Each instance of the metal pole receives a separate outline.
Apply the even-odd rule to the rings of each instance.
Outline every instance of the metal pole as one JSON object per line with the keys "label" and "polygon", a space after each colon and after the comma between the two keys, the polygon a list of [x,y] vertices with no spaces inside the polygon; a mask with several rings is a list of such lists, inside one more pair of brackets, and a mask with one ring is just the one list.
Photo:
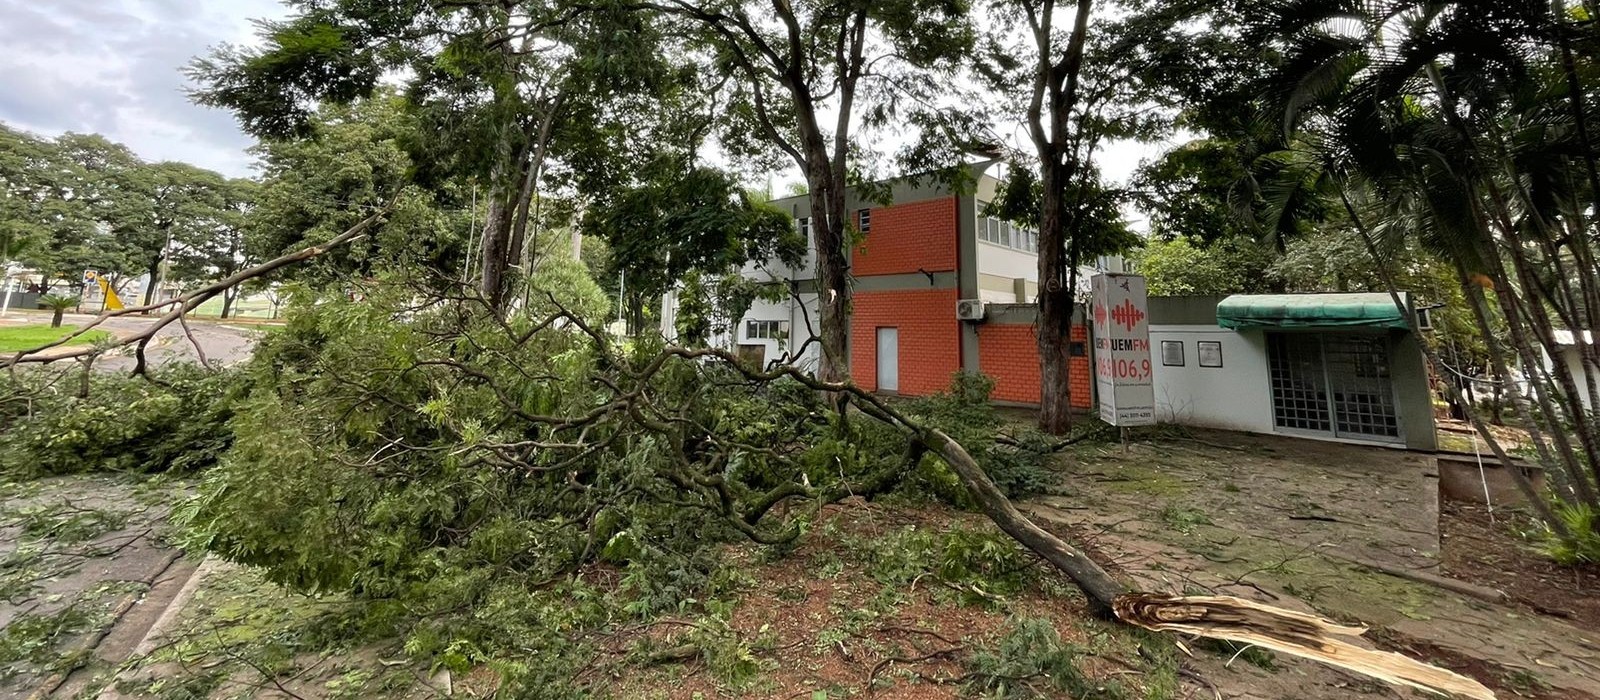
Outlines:
{"label": "metal pole", "polygon": [[10,274],[8,266],[4,282],[5,289],[3,303],[0,303],[0,316],[8,315],[9,307],[11,301],[14,282]]}

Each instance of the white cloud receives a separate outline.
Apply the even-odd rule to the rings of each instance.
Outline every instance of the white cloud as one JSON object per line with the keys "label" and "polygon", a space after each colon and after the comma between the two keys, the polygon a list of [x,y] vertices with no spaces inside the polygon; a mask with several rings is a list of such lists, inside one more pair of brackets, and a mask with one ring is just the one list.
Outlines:
{"label": "white cloud", "polygon": [[250,157],[243,151],[254,141],[240,132],[230,113],[190,104],[184,92],[191,85],[180,71],[190,60],[220,43],[249,43],[252,39],[251,18],[282,17],[289,11],[275,0],[230,0],[224,3],[177,0],[60,0],[46,4],[31,0],[0,0],[0,44],[8,48],[0,57],[0,122],[50,136],[69,131],[98,133],[127,145],[148,161],[181,160],[235,177],[250,174]]}

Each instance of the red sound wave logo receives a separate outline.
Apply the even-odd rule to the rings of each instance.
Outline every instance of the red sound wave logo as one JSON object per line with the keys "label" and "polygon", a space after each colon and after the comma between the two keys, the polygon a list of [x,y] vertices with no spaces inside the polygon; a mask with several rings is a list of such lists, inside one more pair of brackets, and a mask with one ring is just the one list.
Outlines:
{"label": "red sound wave logo", "polygon": [[[1127,299],[1122,304],[1111,311],[1111,318],[1116,325],[1124,327],[1127,331],[1132,332],[1136,325],[1145,320],[1145,313],[1140,309],[1136,307]],[[1097,318],[1101,318],[1104,311],[1097,309]]]}
{"label": "red sound wave logo", "polygon": [[1095,325],[1104,325],[1106,317],[1106,311],[1104,305],[1095,303],[1093,311]]}

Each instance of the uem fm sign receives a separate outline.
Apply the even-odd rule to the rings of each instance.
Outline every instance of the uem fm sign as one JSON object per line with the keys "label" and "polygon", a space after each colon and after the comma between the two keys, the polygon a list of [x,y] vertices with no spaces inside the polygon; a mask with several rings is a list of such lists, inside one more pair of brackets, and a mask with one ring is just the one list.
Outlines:
{"label": "uem fm sign", "polygon": [[1153,375],[1149,338],[1146,285],[1143,276],[1101,272],[1091,278],[1094,355],[1100,419],[1109,424],[1121,427],[1151,425],[1155,423]]}

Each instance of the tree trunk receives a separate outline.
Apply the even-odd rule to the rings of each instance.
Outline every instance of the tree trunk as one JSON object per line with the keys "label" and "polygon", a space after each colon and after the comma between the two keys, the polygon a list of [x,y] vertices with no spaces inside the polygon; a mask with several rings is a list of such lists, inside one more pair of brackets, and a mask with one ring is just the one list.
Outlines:
{"label": "tree trunk", "polygon": [[843,187],[835,181],[828,160],[814,159],[808,171],[808,183],[811,208],[810,224],[817,251],[817,289],[821,336],[819,345],[822,351],[818,376],[824,381],[834,383],[847,382],[851,373],[848,339],[852,296],[844,226],[846,218]]}
{"label": "tree trunk", "polygon": [[1053,5],[1048,4],[1036,17],[1030,8],[1030,21],[1034,21],[1035,58],[1033,92],[1028,112],[1029,129],[1039,163],[1043,195],[1040,204],[1038,278],[1039,286],[1037,340],[1040,365],[1040,429],[1048,433],[1062,435],[1071,429],[1070,335],[1074,296],[1071,243],[1065,215],[1064,192],[1078,168],[1069,147],[1072,136],[1071,121],[1077,101],[1078,83],[1093,0],[1077,0],[1073,25],[1059,62],[1053,50],[1055,45],[1051,24]]}
{"label": "tree trunk", "polygon": [[[1535,490],[1531,482],[1506,452],[1501,444],[1474,410],[1468,409],[1467,414],[1468,420],[1502,465],[1517,487],[1543,521],[1561,538],[1571,542],[1571,532],[1552,511],[1542,495]],[[1392,301],[1402,314],[1410,313],[1401,297],[1396,283],[1386,264],[1386,259],[1380,252],[1371,231],[1367,228],[1344,187],[1340,185],[1338,192],[1345,210],[1373,260],[1378,274],[1388,291]],[[1440,360],[1432,345],[1424,335],[1412,328],[1411,332],[1430,363],[1439,366]],[[1445,383],[1454,400],[1461,401],[1460,394],[1453,383]]]}
{"label": "tree trunk", "polygon": [[[1552,484],[1559,495],[1566,481],[1564,474],[1571,470],[1570,462],[1571,450],[1559,430],[1552,430],[1552,437],[1556,445],[1556,453],[1552,452],[1545,438],[1533,406],[1521,392],[1514,388],[1509,392],[1513,414],[1527,433],[1536,451],[1539,464],[1550,474]],[[1500,407],[1504,400],[1501,385],[1510,380],[1508,364],[1498,341],[1494,336],[1481,290],[1466,278],[1464,269],[1458,263],[1457,268],[1463,286],[1463,290],[1490,355],[1491,368],[1497,377],[1496,390],[1495,422],[1501,425]]]}
{"label": "tree trunk", "polygon": [[158,256],[151,263],[147,271],[148,276],[145,291],[143,298],[143,305],[148,306],[154,303],[155,294],[157,290],[158,278],[162,262],[162,258]]}
{"label": "tree trunk", "polygon": [[1039,255],[1037,264],[1039,284],[1037,334],[1037,344],[1040,366],[1040,410],[1038,423],[1041,430],[1054,435],[1067,434],[1071,427],[1070,365],[1070,328],[1073,295],[1063,278],[1066,255],[1063,231],[1061,189],[1058,185],[1056,169],[1046,166],[1045,192],[1041,206]]}
{"label": "tree trunk", "polygon": [[62,326],[65,310],[66,309],[58,308],[54,310],[51,325],[52,328],[58,328]]}
{"label": "tree trunk", "polygon": [[223,305],[221,310],[220,319],[228,319],[233,305],[238,295],[236,291],[230,289],[223,292]]}
{"label": "tree trunk", "polygon": [[490,202],[482,234],[480,292],[490,307],[497,313],[502,312],[505,299],[505,279],[509,243],[510,221],[503,188],[495,187],[491,195],[497,195]]}
{"label": "tree trunk", "polygon": [[1128,592],[1128,588],[1114,578],[1083,552],[1039,527],[1019,511],[999,489],[964,448],[940,431],[931,429],[922,431],[919,438],[951,467],[973,498],[979,509],[1006,533],[1068,575],[1085,594],[1097,615],[1115,620],[1112,607],[1118,596]]}

